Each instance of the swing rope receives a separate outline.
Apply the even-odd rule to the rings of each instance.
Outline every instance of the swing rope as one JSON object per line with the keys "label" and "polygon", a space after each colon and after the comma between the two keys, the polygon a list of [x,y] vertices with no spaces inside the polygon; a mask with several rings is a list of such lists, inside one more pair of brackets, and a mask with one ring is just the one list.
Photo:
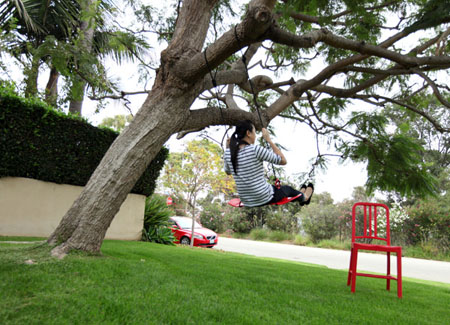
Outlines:
{"label": "swing rope", "polygon": [[[242,57],[242,61],[245,69],[246,75],[246,77],[250,85],[250,89],[252,94],[254,105],[256,109],[261,125],[261,127],[265,127],[262,119],[260,110],[260,106],[258,102],[256,92],[255,92],[253,83],[249,75],[249,71],[247,65],[247,61],[246,56],[249,49],[249,45]],[[275,168],[273,163],[271,163],[272,169],[275,179],[274,184],[277,189],[281,189],[281,183],[278,177],[277,176]],[[240,48],[242,44],[238,36],[236,27],[238,26],[236,24],[234,27],[234,33],[236,40],[240,46]]]}
{"label": "swing rope", "polygon": [[[249,83],[252,96],[255,107],[262,127],[264,127],[264,125],[261,114],[260,110],[260,106],[258,102],[257,97],[252,80],[250,79],[249,72],[247,65],[246,55],[249,49],[247,46],[247,49],[242,57],[242,61],[245,69],[247,79]],[[211,67],[207,58],[207,46],[204,52],[204,57],[207,68],[214,88],[218,87],[217,86],[217,82],[215,78],[217,74],[217,69],[213,75]],[[274,185],[277,189],[281,189],[281,182],[277,176],[275,168],[273,163],[271,163],[273,174],[275,178]],[[242,44],[237,34],[236,24],[234,30],[234,35],[240,47]],[[225,120],[222,108],[219,104],[219,107],[223,124],[225,125]],[[219,100],[218,94],[216,94],[216,98]],[[226,134],[227,136],[228,129],[226,129]]]}
{"label": "swing rope", "polygon": [[[209,72],[213,86],[216,90],[217,86],[216,76],[217,74],[217,68],[215,71],[214,76],[213,76],[211,67],[210,66],[207,57],[207,47],[206,47],[204,52],[204,56],[205,62]],[[228,135],[228,132],[229,128],[227,128],[225,121],[223,110],[220,104],[221,103],[219,103],[219,107],[221,116],[222,122],[224,125],[226,130],[221,142],[222,146],[222,151],[223,149],[223,142],[224,138]],[[216,92],[215,96],[219,102],[219,96],[218,93],[219,92]]]}

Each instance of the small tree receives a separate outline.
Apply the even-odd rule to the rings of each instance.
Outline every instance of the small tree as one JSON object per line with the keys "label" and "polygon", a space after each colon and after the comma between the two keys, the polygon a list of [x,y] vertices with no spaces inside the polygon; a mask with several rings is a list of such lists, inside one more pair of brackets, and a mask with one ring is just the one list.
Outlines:
{"label": "small tree", "polygon": [[130,123],[134,116],[130,115],[116,115],[113,117],[108,117],[103,119],[99,126],[103,126],[111,128],[119,132],[120,132]]}
{"label": "small tree", "polygon": [[164,186],[170,189],[173,196],[178,198],[184,202],[193,219],[193,226],[196,213],[196,208],[198,197],[202,192],[211,191],[217,193],[233,191],[234,186],[234,182],[230,176],[226,175],[223,169],[222,152],[220,147],[208,140],[193,140],[188,143],[184,152],[180,153],[171,153],[165,167],[165,172],[162,178]]}

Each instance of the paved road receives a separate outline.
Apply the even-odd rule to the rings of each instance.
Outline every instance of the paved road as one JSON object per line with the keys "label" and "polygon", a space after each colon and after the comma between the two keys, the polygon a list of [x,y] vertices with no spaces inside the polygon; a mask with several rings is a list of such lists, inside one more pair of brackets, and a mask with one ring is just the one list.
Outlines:
{"label": "paved road", "polygon": [[[341,269],[348,270],[350,255],[350,251],[317,248],[275,243],[271,243],[239,239],[220,237],[216,249],[263,257],[268,257],[309,263],[323,265],[335,269]],[[402,257],[403,276],[405,277],[450,283],[450,262],[434,261]],[[358,253],[358,270],[382,273],[386,273],[386,255],[367,253]],[[395,254],[391,254],[391,270],[394,275],[396,272],[396,261]]]}

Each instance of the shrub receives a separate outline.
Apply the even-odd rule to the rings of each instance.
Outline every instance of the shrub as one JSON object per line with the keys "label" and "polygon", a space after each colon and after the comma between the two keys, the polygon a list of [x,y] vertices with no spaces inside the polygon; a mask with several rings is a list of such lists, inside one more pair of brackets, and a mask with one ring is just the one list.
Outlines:
{"label": "shrub", "polygon": [[318,205],[314,205],[314,209],[309,208],[302,212],[302,226],[305,231],[310,237],[313,242],[316,243],[321,240],[326,239],[330,239],[334,237],[338,234],[339,226],[338,212],[330,205],[322,206]]}
{"label": "shrub", "polygon": [[271,231],[269,234],[269,240],[274,241],[282,241],[289,240],[293,237],[291,234],[281,231],[277,230],[275,231]]}
{"label": "shrub", "polygon": [[144,218],[144,225],[142,233],[142,240],[147,241],[165,244],[173,244],[174,238],[172,231],[169,228],[169,224],[168,219],[174,213],[171,209],[167,207],[165,198],[159,195],[155,194],[146,198]]}
{"label": "shrub", "polygon": [[309,238],[301,235],[296,235],[294,239],[294,245],[306,246],[310,244],[310,242]]}
{"label": "shrub", "polygon": [[247,233],[233,232],[232,234],[232,238],[239,239],[246,239],[248,238],[248,234]]}
{"label": "shrub", "polygon": [[265,225],[270,229],[276,231],[282,231],[291,233],[292,232],[296,233],[299,230],[297,217],[291,214],[286,212],[283,208],[277,208],[266,214],[267,215],[265,219]]}
{"label": "shrub", "polygon": [[341,241],[338,239],[324,239],[326,240],[322,240],[317,243],[317,247],[324,248],[338,249],[345,250],[350,250],[351,248],[351,241]]}
{"label": "shrub", "polygon": [[254,228],[256,229],[252,229],[250,233],[250,238],[254,240],[262,240],[266,239],[269,235],[269,233],[266,229],[258,228]]}
{"label": "shrub", "polygon": [[172,232],[169,228],[165,227],[160,227],[156,228],[152,228],[147,231],[147,230],[143,229],[142,240],[143,241],[153,242],[168,245],[176,245],[172,242],[174,241],[174,236]]}
{"label": "shrub", "polygon": [[212,230],[216,232],[221,233],[226,230],[226,219],[224,215],[223,209],[220,203],[212,203],[208,204],[204,204],[202,212],[200,214],[200,221],[203,226]]}
{"label": "shrub", "polygon": [[424,247],[427,242],[431,242],[445,253],[445,252],[450,250],[450,193],[445,194],[447,195],[437,198],[431,198],[427,200],[419,200],[417,204],[407,209],[407,212],[409,217],[405,223],[405,230],[408,234],[409,244],[415,245],[420,243]]}
{"label": "shrub", "polygon": [[[84,186],[87,182],[110,146],[118,135],[114,130],[96,128],[80,117],[69,116],[52,108],[45,103],[36,99],[25,99],[20,97],[9,87],[5,87],[0,84],[0,154],[0,177],[24,177],[63,184]],[[157,179],[169,151],[164,147],[158,154],[134,186],[131,192],[140,194],[149,195],[153,193]]]}
{"label": "shrub", "polygon": [[251,230],[253,228],[252,223],[250,219],[252,218],[251,211],[255,209],[247,209],[250,211],[244,211],[244,209],[234,209],[230,211],[229,218],[229,228],[235,233],[243,233],[248,234]]}

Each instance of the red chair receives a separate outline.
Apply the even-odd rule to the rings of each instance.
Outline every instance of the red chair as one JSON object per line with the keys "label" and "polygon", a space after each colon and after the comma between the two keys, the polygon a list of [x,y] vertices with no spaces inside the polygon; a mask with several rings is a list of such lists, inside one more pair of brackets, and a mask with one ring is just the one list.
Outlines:
{"label": "red chair", "polygon": [[[383,204],[360,202],[353,205],[352,214],[352,241],[350,262],[347,285],[351,285],[351,292],[355,293],[356,277],[361,276],[387,279],[387,290],[390,290],[390,280],[397,280],[397,296],[402,299],[402,271],[401,262],[402,246],[391,246],[390,235],[389,210],[387,206]],[[366,250],[387,252],[387,275],[381,275],[362,273],[357,272],[358,250]],[[356,217],[357,207],[362,207],[364,219],[360,220],[359,229],[363,226],[363,234],[356,236]],[[397,276],[392,276],[390,272],[390,255],[392,251],[397,254]],[[387,243],[383,245],[355,242],[359,239],[366,240],[380,240]],[[380,220],[385,216],[385,225],[380,226]],[[384,214],[380,210],[382,209],[386,210]]]}

